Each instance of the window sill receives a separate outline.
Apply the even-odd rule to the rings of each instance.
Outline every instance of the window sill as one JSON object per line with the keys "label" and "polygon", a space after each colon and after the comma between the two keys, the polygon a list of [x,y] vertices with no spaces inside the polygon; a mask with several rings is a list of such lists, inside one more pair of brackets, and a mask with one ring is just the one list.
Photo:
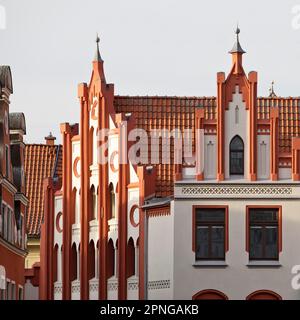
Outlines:
{"label": "window sill", "polygon": [[229,265],[225,262],[227,261],[211,260],[204,260],[202,261],[196,261],[193,263],[193,267],[197,268],[206,267],[226,267]]}
{"label": "window sill", "polygon": [[280,262],[279,261],[275,261],[261,260],[262,261],[258,260],[254,261],[249,261],[247,265],[247,267],[273,267],[275,268],[280,267],[282,266]]}

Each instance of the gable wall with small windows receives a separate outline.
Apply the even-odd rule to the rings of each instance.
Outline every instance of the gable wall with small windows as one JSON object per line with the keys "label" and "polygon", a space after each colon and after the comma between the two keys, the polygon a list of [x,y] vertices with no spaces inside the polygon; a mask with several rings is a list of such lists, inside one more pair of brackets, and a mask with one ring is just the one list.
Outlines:
{"label": "gable wall with small windows", "polygon": [[228,110],[225,111],[225,142],[225,179],[231,179],[235,178],[230,172],[230,143],[235,136],[237,136],[241,138],[244,144],[244,173],[243,178],[248,178],[247,174],[249,171],[249,144],[248,140],[249,132],[249,112],[246,108],[242,95],[239,91],[239,86],[236,86],[235,91],[233,95],[232,102],[229,103]]}

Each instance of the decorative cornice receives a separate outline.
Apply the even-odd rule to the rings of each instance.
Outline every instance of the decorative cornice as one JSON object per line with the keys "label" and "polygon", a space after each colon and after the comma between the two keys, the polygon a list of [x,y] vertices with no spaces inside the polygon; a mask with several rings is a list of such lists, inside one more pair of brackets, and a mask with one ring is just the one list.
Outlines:
{"label": "decorative cornice", "polygon": [[15,195],[15,200],[18,200],[19,201],[26,206],[28,206],[29,202],[29,200],[23,193],[19,192],[18,191]]}
{"label": "decorative cornice", "polygon": [[20,248],[19,248],[13,244],[10,243],[1,237],[0,238],[0,245],[2,245],[9,250],[14,253],[22,257],[26,257],[28,253],[27,251]]}
{"label": "decorative cornice", "polygon": [[6,178],[2,176],[0,178],[0,184],[1,184],[7,188],[9,192],[10,191],[12,194],[16,194],[17,192],[17,188]]}

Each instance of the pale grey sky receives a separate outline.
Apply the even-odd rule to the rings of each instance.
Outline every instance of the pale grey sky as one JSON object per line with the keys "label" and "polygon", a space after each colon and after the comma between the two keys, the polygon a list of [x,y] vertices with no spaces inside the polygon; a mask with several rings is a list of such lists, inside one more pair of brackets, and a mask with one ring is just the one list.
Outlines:
{"label": "pale grey sky", "polygon": [[27,142],[43,143],[43,139],[51,130],[60,139],[59,124],[63,122],[79,122],[79,106],[77,98],[77,83],[88,82],[91,74],[91,62],[94,55],[96,31],[100,33],[101,41],[101,55],[105,62],[106,80],[115,84],[115,94],[138,95],[154,95],[205,96],[216,95],[216,72],[221,71],[228,73],[232,59],[228,53],[235,40],[234,31],[238,20],[241,30],[240,39],[242,47],[247,53],[244,57],[245,72],[256,70],[259,74],[259,95],[267,96],[271,81],[275,80],[275,93],[284,96],[300,96],[299,80],[300,64],[300,29],[292,28],[292,8],[300,5],[300,0],[253,0],[249,1],[233,0],[179,0],[15,0],[0,0],[0,4],[6,8],[6,30],[0,30],[0,64],[7,64],[11,66],[13,75],[14,93],[11,99],[11,111],[21,111],[25,113],[27,125]]}

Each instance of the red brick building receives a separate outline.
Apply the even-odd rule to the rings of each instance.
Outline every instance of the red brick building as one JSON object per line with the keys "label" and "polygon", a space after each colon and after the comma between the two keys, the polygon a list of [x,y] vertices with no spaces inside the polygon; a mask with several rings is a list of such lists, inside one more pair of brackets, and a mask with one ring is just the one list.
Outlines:
{"label": "red brick building", "polygon": [[41,224],[44,218],[44,196],[43,183],[45,178],[50,177],[55,180],[61,179],[62,161],[62,145],[55,145],[55,139],[57,139],[50,134],[45,139],[45,144],[27,144],[25,148],[25,164],[26,186],[26,195],[29,201],[27,212],[26,226],[27,230],[27,243],[28,255],[26,259],[26,268],[31,268],[36,262],[40,262],[40,234]]}
{"label": "red brick building", "polygon": [[26,133],[25,116],[21,113],[9,113],[10,103],[9,99],[13,91],[11,71],[9,66],[1,66],[0,69],[0,201],[1,205],[0,214],[0,300],[6,299],[11,300],[24,298],[24,272],[25,258],[27,253],[26,248],[26,213],[28,202],[25,192],[24,157],[24,153],[25,145],[23,141],[23,137]]}

